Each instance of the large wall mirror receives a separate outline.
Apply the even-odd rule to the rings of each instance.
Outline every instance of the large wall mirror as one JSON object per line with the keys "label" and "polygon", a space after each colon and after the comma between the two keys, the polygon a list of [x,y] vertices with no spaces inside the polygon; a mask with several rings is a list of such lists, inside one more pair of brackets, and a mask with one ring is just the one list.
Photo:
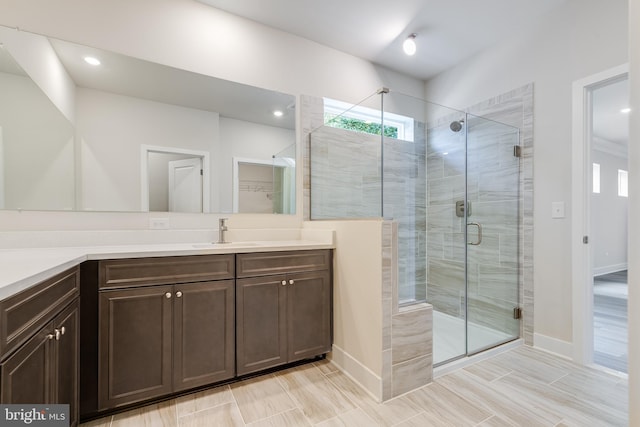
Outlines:
{"label": "large wall mirror", "polygon": [[[296,141],[294,96],[223,80],[68,42],[1,27],[0,34],[0,208],[34,210],[201,212],[227,213],[236,212],[294,214],[295,210]],[[95,58],[100,65],[91,65],[86,58]]]}

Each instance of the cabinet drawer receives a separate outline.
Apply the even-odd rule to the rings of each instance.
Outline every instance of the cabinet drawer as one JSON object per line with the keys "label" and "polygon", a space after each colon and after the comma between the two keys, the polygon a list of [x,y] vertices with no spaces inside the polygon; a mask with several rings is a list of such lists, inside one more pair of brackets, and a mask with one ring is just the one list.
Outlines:
{"label": "cabinet drawer", "polygon": [[38,284],[0,302],[0,314],[1,318],[0,335],[0,358],[15,349],[46,324],[65,306],[79,295],[79,268],[75,267]]}
{"label": "cabinet drawer", "polygon": [[99,285],[101,289],[128,287],[159,284],[170,284],[229,279],[234,278],[235,272],[234,254],[225,254],[221,255],[207,255],[146,258],[101,261],[99,265]]}
{"label": "cabinet drawer", "polygon": [[310,250],[308,251],[296,251],[253,253],[238,254],[236,258],[237,278],[271,275],[294,272],[325,270],[331,268],[331,250]]}

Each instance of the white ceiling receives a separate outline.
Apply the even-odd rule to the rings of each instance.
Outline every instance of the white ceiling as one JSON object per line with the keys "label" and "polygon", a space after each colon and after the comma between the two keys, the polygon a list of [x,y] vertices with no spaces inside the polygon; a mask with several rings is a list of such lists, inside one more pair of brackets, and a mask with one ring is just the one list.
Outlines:
{"label": "white ceiling", "polygon": [[[65,68],[77,86],[191,108],[220,113],[221,116],[279,127],[295,129],[295,97],[290,95],[211,77],[94,48],[55,39],[50,39],[51,44]],[[98,67],[89,66],[84,60],[84,56],[94,56],[102,62]],[[284,116],[275,118],[272,112],[277,109],[283,111]]]}
{"label": "white ceiling", "polygon": [[[214,7],[302,37],[370,61],[411,76],[425,80],[482,51],[516,32],[526,30],[545,14],[567,0],[323,0],[196,0]],[[414,57],[408,57],[402,51],[402,43],[410,33],[417,33],[416,43],[419,49]]]}
{"label": "white ceiling", "polygon": [[[567,0],[309,0],[196,0],[214,7],[302,37],[353,55],[413,77],[426,80],[444,71],[513,35],[530,29]],[[618,111],[627,103],[628,86],[624,83],[601,89],[594,96],[594,134],[615,143],[625,144],[628,138],[628,117]],[[402,53],[402,43],[410,33],[416,33],[417,52],[412,58]]]}

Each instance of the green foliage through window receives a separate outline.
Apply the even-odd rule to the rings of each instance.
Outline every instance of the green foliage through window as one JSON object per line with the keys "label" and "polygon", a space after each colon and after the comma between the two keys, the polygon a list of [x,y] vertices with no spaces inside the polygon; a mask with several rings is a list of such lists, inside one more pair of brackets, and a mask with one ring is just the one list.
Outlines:
{"label": "green foliage through window", "polygon": [[[363,120],[329,114],[325,114],[325,124],[332,127],[367,133],[376,135],[380,135],[382,126],[378,123],[367,122]],[[393,126],[384,126],[384,137],[398,138],[398,128]]]}

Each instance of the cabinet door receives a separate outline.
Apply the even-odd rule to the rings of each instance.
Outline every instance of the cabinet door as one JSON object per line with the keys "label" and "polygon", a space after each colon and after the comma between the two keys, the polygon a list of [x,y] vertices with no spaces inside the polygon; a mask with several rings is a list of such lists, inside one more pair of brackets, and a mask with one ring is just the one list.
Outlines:
{"label": "cabinet door", "polygon": [[0,401],[4,404],[42,404],[51,402],[51,357],[52,347],[51,342],[54,336],[50,333],[54,327],[51,321],[41,329],[2,364],[0,368],[0,375],[2,379]]}
{"label": "cabinet door", "polygon": [[281,285],[286,278],[282,275],[277,276],[238,279],[236,284],[237,358],[237,375],[242,375],[282,364],[287,363],[286,326],[286,286]]}
{"label": "cabinet door", "polygon": [[331,278],[328,270],[287,275],[287,317],[288,349],[288,361],[291,362],[319,355],[330,351],[332,339],[332,316],[331,309],[332,297]]}
{"label": "cabinet door", "polygon": [[52,396],[53,402],[63,404],[69,404],[70,427],[78,425],[79,417],[79,410],[78,406],[79,398],[78,390],[79,386],[79,302],[77,299],[54,319],[54,333],[58,330],[58,339],[53,341],[54,345],[53,370],[53,385]]}
{"label": "cabinet door", "polygon": [[172,303],[174,298],[172,286],[154,286],[152,287],[113,291],[101,291],[99,298],[99,372],[99,409],[108,409],[167,394],[172,391]]}
{"label": "cabinet door", "polygon": [[233,280],[218,281],[179,285],[174,286],[174,332],[173,349],[174,353],[173,380],[174,391],[182,390],[212,383],[235,377],[235,289]]}

